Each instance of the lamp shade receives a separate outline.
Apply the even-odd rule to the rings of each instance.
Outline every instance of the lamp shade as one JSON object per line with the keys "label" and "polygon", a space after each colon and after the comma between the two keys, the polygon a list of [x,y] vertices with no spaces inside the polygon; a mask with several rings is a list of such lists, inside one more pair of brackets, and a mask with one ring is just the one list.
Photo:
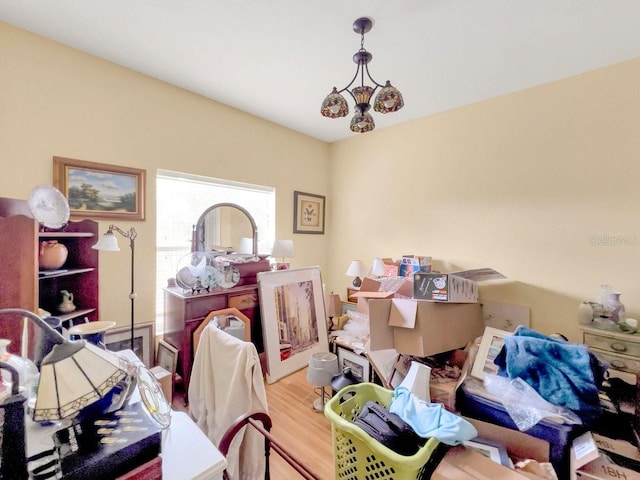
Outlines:
{"label": "lamp shade", "polygon": [[52,351],[42,360],[39,383],[33,415],[33,421],[50,421],[59,420],[72,416],[87,406],[103,398],[121,381],[128,375],[126,371],[120,368],[118,358],[110,352],[82,340],[54,345]]}
{"label": "lamp shade", "polygon": [[364,276],[367,272],[365,264],[360,260],[353,260],[350,264],[345,274],[349,276],[359,277],[360,276]]}
{"label": "lamp shade", "polygon": [[100,237],[98,241],[91,247],[94,249],[104,251],[118,251],[120,250],[116,236],[113,232],[109,231]]}
{"label": "lamp shade", "polygon": [[385,271],[384,264],[383,260],[380,258],[375,258],[372,265],[371,273],[376,276],[380,276],[384,275]]}
{"label": "lamp shade", "polygon": [[318,352],[313,353],[309,361],[309,366],[307,372],[307,380],[311,385],[323,387],[331,385],[332,378],[339,373],[337,356],[335,354],[328,352]]}
{"label": "lamp shade", "polygon": [[240,240],[239,246],[237,250],[237,253],[242,254],[253,254],[253,238],[247,237],[242,237]]}
{"label": "lamp shade", "polygon": [[340,315],[341,309],[341,304],[340,295],[332,293],[330,294],[325,294],[324,297],[325,306],[326,314],[328,318],[332,318]]}
{"label": "lamp shade", "polygon": [[293,241],[289,239],[281,239],[279,240],[275,240],[271,254],[272,257],[289,258],[294,257],[294,250]]}

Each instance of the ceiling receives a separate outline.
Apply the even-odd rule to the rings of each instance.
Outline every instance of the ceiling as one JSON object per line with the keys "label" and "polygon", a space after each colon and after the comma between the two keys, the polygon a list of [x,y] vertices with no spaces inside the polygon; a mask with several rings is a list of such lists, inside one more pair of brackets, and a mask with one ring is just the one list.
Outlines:
{"label": "ceiling", "polygon": [[351,58],[360,47],[360,36],[352,31],[352,22],[360,16],[373,18],[373,29],[365,35],[365,47],[373,56],[369,71],[378,84],[390,80],[403,94],[406,106],[398,112],[386,114],[372,113],[378,129],[639,57],[640,51],[640,0],[226,0],[0,0],[0,20],[199,94],[327,142],[352,136],[348,118],[330,119],[320,116],[320,103],[335,85],[340,89],[352,80],[356,67]]}

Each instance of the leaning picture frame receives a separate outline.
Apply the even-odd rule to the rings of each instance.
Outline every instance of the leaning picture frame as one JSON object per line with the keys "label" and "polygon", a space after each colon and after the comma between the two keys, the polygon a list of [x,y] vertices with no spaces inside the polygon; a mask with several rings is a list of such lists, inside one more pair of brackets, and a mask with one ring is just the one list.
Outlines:
{"label": "leaning picture frame", "polygon": [[141,169],[53,156],[53,185],[66,197],[69,204],[70,216],[76,218],[100,218],[130,220],[145,220],[145,189],[146,171]]}
{"label": "leaning picture frame", "polygon": [[337,353],[339,370],[344,373],[345,368],[351,368],[351,373],[360,378],[364,382],[371,382],[370,364],[366,356],[359,355],[352,351],[342,347],[338,347]]}
{"label": "leaning picture frame", "polygon": [[170,372],[173,376],[176,372],[178,357],[178,350],[167,342],[163,340],[159,340],[158,344],[155,364],[159,366]]}
{"label": "leaning picture frame", "polygon": [[294,191],[294,218],[293,233],[312,234],[324,234],[325,228],[325,196],[302,192]]}
{"label": "leaning picture frame", "polygon": [[473,365],[471,372],[472,376],[483,381],[485,373],[496,374],[498,370],[498,366],[494,364],[494,360],[502,348],[505,338],[513,334],[513,332],[498,329],[491,327],[485,327],[485,328]]}
{"label": "leaning picture frame", "polygon": [[259,289],[263,338],[267,364],[267,382],[272,383],[289,374],[306,367],[313,353],[329,351],[321,273],[318,266],[301,269],[279,270],[258,273],[257,278]]}
{"label": "leaning picture frame", "polygon": [[[155,322],[148,322],[134,325],[134,347],[132,350],[147,368],[151,368],[154,357],[154,342]],[[131,335],[131,330],[129,326],[108,330],[104,335],[104,343],[107,350],[116,351],[131,349],[130,341]]]}

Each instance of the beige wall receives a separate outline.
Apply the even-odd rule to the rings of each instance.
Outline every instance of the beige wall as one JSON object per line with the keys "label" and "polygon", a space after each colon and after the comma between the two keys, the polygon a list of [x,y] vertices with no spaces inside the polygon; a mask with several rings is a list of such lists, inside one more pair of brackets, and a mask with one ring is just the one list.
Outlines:
{"label": "beige wall", "polygon": [[[508,281],[485,283],[479,292],[482,299],[530,306],[533,327],[545,333],[562,332],[578,341],[576,309],[581,300],[595,300],[601,283],[610,283],[619,291],[630,315],[640,318],[640,137],[637,123],[640,116],[640,59],[558,82],[519,92],[333,144],[330,154],[334,172],[330,192],[331,204],[329,229],[338,233],[329,240],[333,268],[327,282],[346,287],[351,279],[343,275],[351,258],[360,258],[370,266],[374,256],[398,257],[410,253],[434,256],[436,268],[446,271],[491,266],[508,277]],[[616,238],[617,243],[603,247],[596,244],[605,234]]]}
{"label": "beige wall", "polygon": [[[554,83],[523,91],[328,145],[144,76],[0,23],[0,120],[1,196],[26,198],[35,184],[51,184],[53,155],[145,168],[148,172],[147,221],[133,223],[139,232],[137,252],[137,321],[152,320],[154,289],[155,201],[154,176],[157,167],[277,187],[277,238],[294,238],[296,251],[293,266],[321,265],[326,286],[343,294],[351,279],[343,275],[351,259],[358,257],[370,265],[375,256],[399,257],[406,253],[431,255],[441,271],[492,266],[509,278],[481,286],[481,298],[530,306],[533,327],[545,333],[560,331],[578,341],[576,306],[582,299],[595,299],[601,283],[610,283],[621,292],[630,316],[640,317],[640,285],[636,278],[640,264],[639,145],[638,131],[640,59]],[[107,261],[101,256],[101,305],[104,319],[128,320],[128,255],[111,255]],[[291,235],[293,189],[327,195],[327,235]],[[596,245],[607,235],[616,240],[609,246]]]}
{"label": "beige wall", "polygon": [[[33,186],[52,183],[52,156],[59,156],[147,169],[146,222],[112,222],[125,229],[133,225],[139,234],[136,243],[136,322],[154,321],[155,311],[155,169],[168,169],[276,187],[276,238],[292,238],[293,190],[326,194],[329,182],[329,148],[327,144],[134,72],[4,24],[0,23],[0,163],[0,196],[27,199]],[[101,318],[127,325],[130,317],[128,301],[130,257],[126,247],[122,253],[100,253],[100,294]],[[295,241],[296,257],[291,260],[293,267],[311,265],[327,266],[326,236],[298,235]],[[110,221],[101,221],[101,230],[105,231]],[[120,238],[121,248],[129,244]]]}

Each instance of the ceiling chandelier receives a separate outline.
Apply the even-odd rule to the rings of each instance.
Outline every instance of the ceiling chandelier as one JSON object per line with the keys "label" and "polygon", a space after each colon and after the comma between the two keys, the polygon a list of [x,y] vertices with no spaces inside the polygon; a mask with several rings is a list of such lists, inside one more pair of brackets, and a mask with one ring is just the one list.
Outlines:
{"label": "ceiling chandelier", "polygon": [[[356,73],[350,83],[340,90],[334,87],[324,100],[321,107],[321,114],[326,117],[333,118],[344,117],[350,112],[346,99],[341,93],[347,91],[355,102],[355,114],[351,121],[350,126],[351,131],[358,133],[365,133],[371,131],[375,128],[375,122],[369,111],[371,107],[370,99],[379,87],[381,88],[375,99],[373,108],[376,112],[383,113],[395,112],[405,106],[400,92],[388,81],[383,85],[375,81],[371,76],[368,69],[368,64],[372,59],[372,55],[364,47],[364,34],[370,31],[372,27],[372,19],[365,17],[360,17],[353,24],[353,31],[361,35],[361,48],[353,56],[353,60],[357,65]],[[365,78],[365,72],[369,80],[376,86],[372,87],[364,84]],[[360,85],[348,90],[359,77]]]}

